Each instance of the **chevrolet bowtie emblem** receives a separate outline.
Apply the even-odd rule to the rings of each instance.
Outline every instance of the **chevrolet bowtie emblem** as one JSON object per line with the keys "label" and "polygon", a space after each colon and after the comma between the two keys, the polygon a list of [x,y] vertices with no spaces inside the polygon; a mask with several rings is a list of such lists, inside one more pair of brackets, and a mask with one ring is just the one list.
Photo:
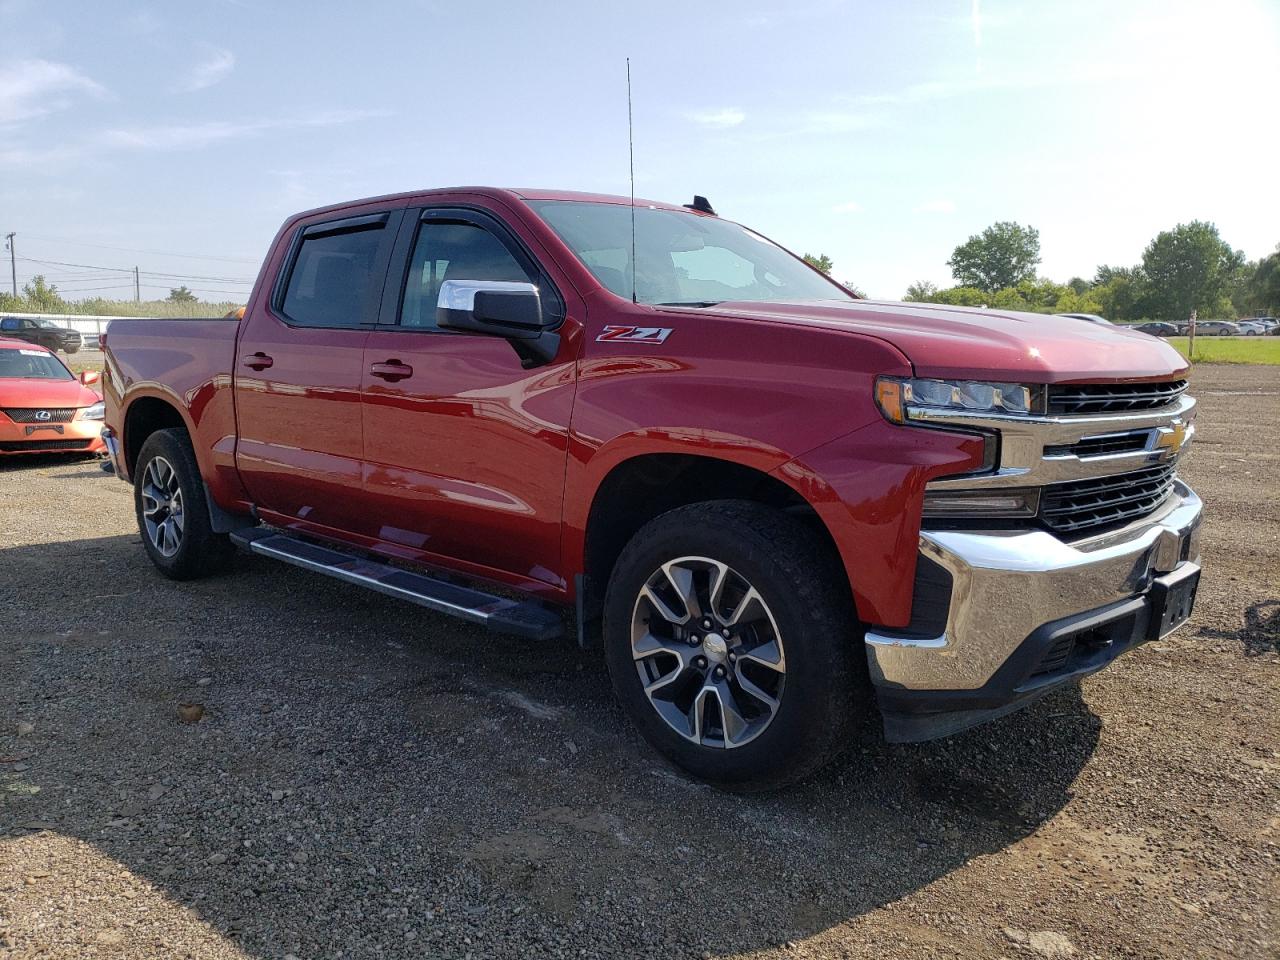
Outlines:
{"label": "chevrolet bowtie emblem", "polygon": [[1176,420],[1168,427],[1161,427],[1157,429],[1157,437],[1155,445],[1155,450],[1160,453],[1162,460],[1168,460],[1176,457],[1185,444],[1188,433],[1188,426],[1182,420]]}

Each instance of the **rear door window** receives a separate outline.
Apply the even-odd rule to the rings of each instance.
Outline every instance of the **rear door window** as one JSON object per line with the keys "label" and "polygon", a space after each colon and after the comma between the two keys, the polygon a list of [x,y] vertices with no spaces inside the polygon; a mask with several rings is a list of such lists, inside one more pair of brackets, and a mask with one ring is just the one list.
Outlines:
{"label": "rear door window", "polygon": [[389,235],[386,214],[311,226],[306,229],[297,248],[279,307],[291,324],[309,327],[355,327],[374,318],[373,294],[381,289]]}

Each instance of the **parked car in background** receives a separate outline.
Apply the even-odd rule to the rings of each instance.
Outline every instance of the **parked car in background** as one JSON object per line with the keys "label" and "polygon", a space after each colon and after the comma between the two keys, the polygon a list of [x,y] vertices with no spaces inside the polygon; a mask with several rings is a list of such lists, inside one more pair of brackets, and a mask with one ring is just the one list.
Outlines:
{"label": "parked car in background", "polygon": [[1223,320],[1207,320],[1197,322],[1195,327],[1197,335],[1204,336],[1236,336],[1242,334],[1241,328],[1234,322]]}
{"label": "parked car in background", "polygon": [[1166,322],[1152,321],[1135,326],[1134,329],[1154,336],[1165,337],[1176,336],[1181,332],[1176,324]]}
{"label": "parked car in background", "polygon": [[1264,327],[1266,334],[1270,335],[1275,334],[1277,330],[1280,330],[1280,319],[1268,316],[1248,318],[1248,322],[1260,324]]}
{"label": "parked car in background", "polygon": [[76,330],[59,326],[48,319],[6,316],[0,318],[0,337],[24,341],[52,350],[61,350],[68,354],[76,353],[83,345],[82,335]]}
{"label": "parked car in background", "polygon": [[89,387],[101,377],[97,372],[86,372],[77,377],[48,349],[18,340],[0,339],[0,455],[59,452],[97,454],[107,450],[101,436],[105,406],[98,393]]}
{"label": "parked car in background", "polygon": [[1091,323],[1103,325],[1112,325],[1110,321],[1098,315],[1081,313],[1063,313],[1054,315],[1083,320]]}
{"label": "parked car in background", "polygon": [[[106,439],[117,475],[133,484],[142,546],[163,575],[183,580],[211,573],[234,546],[538,642],[564,634],[565,622],[548,604],[575,609],[580,643],[601,645],[620,703],[650,744],[692,773],[724,785],[767,787],[808,773],[843,750],[875,703],[890,740],[928,740],[1004,714],[1176,628],[1189,616],[1198,578],[1200,501],[1176,474],[1195,425],[1185,360],[1167,344],[1112,324],[1050,322],[1029,313],[863,300],[749,229],[718,217],[703,197],[686,206],[587,194],[466,187],[355,201],[290,217],[274,242],[242,319],[114,320],[106,337]],[[269,578],[247,576],[236,589],[271,591]]]}
{"label": "parked car in background", "polygon": [[1267,334],[1268,328],[1263,324],[1259,322],[1250,320],[1237,321],[1237,325],[1245,336],[1259,336]]}

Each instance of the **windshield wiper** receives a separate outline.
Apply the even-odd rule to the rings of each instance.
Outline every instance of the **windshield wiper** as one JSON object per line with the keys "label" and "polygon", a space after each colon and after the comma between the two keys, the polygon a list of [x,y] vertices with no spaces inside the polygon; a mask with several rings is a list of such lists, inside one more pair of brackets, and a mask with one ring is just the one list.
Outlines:
{"label": "windshield wiper", "polygon": [[713,307],[724,301],[700,300],[690,301],[659,302],[654,305],[665,306],[692,307]]}

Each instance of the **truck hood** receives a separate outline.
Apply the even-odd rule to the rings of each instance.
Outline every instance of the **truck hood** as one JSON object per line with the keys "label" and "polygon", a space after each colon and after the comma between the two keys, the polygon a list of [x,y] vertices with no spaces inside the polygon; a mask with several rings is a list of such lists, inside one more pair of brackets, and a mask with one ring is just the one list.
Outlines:
{"label": "truck hood", "polygon": [[79,379],[59,380],[2,378],[0,382],[0,408],[68,408],[89,406],[96,403],[101,399],[97,393],[80,383]]}
{"label": "truck hood", "polygon": [[784,322],[872,336],[892,344],[908,358],[919,376],[958,379],[976,379],[1045,383],[1099,380],[1163,380],[1187,371],[1187,361],[1167,343],[1151,336],[1117,326],[1101,325],[1077,319],[1050,315],[927,304],[860,300],[856,301],[724,302],[703,311],[732,316]]}

